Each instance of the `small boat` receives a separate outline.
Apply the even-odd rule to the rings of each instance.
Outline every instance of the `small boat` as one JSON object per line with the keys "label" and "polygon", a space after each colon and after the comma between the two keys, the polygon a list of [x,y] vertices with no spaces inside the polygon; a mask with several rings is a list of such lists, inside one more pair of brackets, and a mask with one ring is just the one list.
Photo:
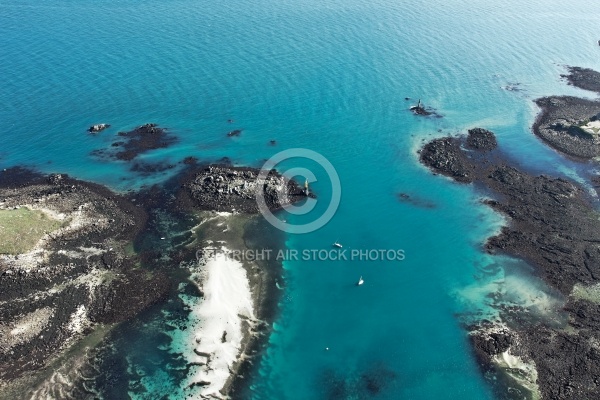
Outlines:
{"label": "small boat", "polygon": [[344,247],[339,243],[337,242],[339,241],[335,241],[333,244],[334,247],[340,248]]}
{"label": "small boat", "polygon": [[362,276],[361,276],[356,284],[358,286],[360,286],[364,284],[364,281]]}

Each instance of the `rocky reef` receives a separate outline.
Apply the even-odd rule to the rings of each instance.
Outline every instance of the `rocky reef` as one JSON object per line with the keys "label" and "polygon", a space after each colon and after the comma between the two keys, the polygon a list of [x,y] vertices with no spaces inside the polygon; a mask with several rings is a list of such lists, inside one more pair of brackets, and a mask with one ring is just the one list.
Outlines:
{"label": "rocky reef", "polygon": [[[508,164],[497,154],[486,157],[476,153],[484,151],[469,152],[463,149],[480,130],[471,130],[468,137],[436,139],[426,144],[421,153],[421,161],[435,172],[451,177],[456,181],[466,183],[473,182],[492,191],[494,199],[485,200],[486,204],[510,218],[511,225],[503,228],[500,234],[489,239],[485,247],[491,252],[505,252],[531,262],[548,283],[566,295],[570,294],[575,283],[590,284],[600,278],[600,252],[597,245],[600,240],[600,230],[597,224],[598,218],[587,192],[577,184],[564,179],[545,176],[533,176]],[[488,139],[482,148],[492,148],[495,141],[487,133]]]}
{"label": "rocky reef", "polygon": [[[270,171],[265,178],[262,189],[258,181],[260,170],[253,168],[228,166],[224,165],[211,165],[206,167],[192,170],[183,180],[182,187],[183,191],[180,196],[184,202],[193,204],[195,208],[203,210],[228,211],[234,211],[248,213],[258,213],[259,209],[256,199],[257,191],[262,190],[266,204],[269,209],[275,210],[304,199],[307,197],[303,188],[298,185],[295,181],[286,179],[275,171]],[[314,197],[313,193],[308,196]]]}
{"label": "rocky reef", "polygon": [[96,124],[89,127],[88,130],[89,133],[98,133],[110,127],[110,124],[102,123],[100,124]]}
{"label": "rocky reef", "polygon": [[466,141],[466,147],[475,150],[486,151],[490,151],[494,150],[497,146],[497,142],[494,133],[488,130],[480,128],[475,128],[468,131],[468,135]]}
{"label": "rocky reef", "polygon": [[[15,394],[34,390],[42,397],[68,389],[73,397],[88,395],[92,382],[83,383],[81,376],[64,362],[72,348],[95,338],[100,350],[91,353],[104,354],[93,360],[81,352],[75,357],[95,374],[100,370],[105,377],[112,359],[109,344],[102,342],[104,335],[126,321],[134,321],[155,305],[177,303],[182,286],[201,301],[203,297],[202,290],[191,290],[187,276],[198,269],[196,258],[205,245],[223,237],[233,249],[265,248],[273,233],[262,237],[272,227],[257,217],[256,194],[262,189],[267,206],[273,210],[306,198],[303,188],[272,170],[261,185],[257,181],[260,170],[222,165],[199,165],[197,158],[186,158],[182,172],[164,183],[125,195],[117,194],[102,186],[77,180],[61,174],[45,175],[21,168],[11,168],[0,173],[0,398],[14,398]],[[238,361],[229,366],[230,377],[218,396],[245,389],[239,376],[253,369],[252,358],[262,350],[277,306],[279,291],[275,283],[281,274],[279,261],[245,264],[257,321],[249,330],[246,322]],[[213,214],[238,227],[229,231],[216,226],[201,240],[197,228]],[[63,382],[57,386],[49,382],[57,374],[69,375],[72,387]],[[105,389],[107,384],[102,376],[93,379]],[[212,211],[237,211],[227,217]],[[44,377],[47,369],[56,370],[50,378]],[[177,225],[177,235],[171,236],[172,224]],[[177,312],[184,316],[190,310],[184,307]],[[236,340],[223,335],[222,343]],[[192,363],[184,367],[188,370],[198,367]]]}
{"label": "rocky reef", "polygon": [[595,71],[591,69],[572,66],[567,66],[568,74],[561,75],[569,84],[582,89],[600,93],[600,72]]}
{"label": "rocky reef", "polygon": [[484,202],[507,217],[509,223],[495,236],[488,239],[484,249],[491,253],[505,254],[525,260],[533,266],[535,274],[563,295],[566,300],[564,310],[553,310],[568,313],[567,322],[563,325],[550,324],[538,319],[530,318],[526,309],[507,309],[503,317],[504,325],[489,321],[470,327],[472,344],[485,376],[494,375],[490,380],[500,399],[535,398],[540,396],[544,399],[594,398],[600,397],[600,378],[597,360],[600,352],[600,299],[595,288],[600,284],[600,228],[597,223],[599,216],[594,201],[586,190],[576,183],[565,179],[546,176],[535,176],[510,163],[497,147],[495,137],[491,132],[479,129],[471,129],[468,136],[440,138],[427,143],[421,151],[420,160],[433,171],[463,183],[471,183],[492,197]]}
{"label": "rocky reef", "polygon": [[[75,180],[65,175],[45,176],[15,168],[0,172],[0,212],[5,215],[20,210],[28,210],[24,216],[40,214],[57,223],[54,229],[36,234],[30,248],[0,255],[0,387],[24,374],[44,367],[75,342],[94,331],[99,324],[110,324],[126,320],[164,297],[170,283],[159,273],[142,273],[137,266],[139,259],[126,250],[134,238],[145,226],[146,212],[127,199],[100,186]],[[24,224],[27,220],[15,221],[6,218],[2,231],[9,230],[16,224]]]}
{"label": "rocky reef", "polygon": [[[412,106],[408,109],[414,114],[420,116],[427,116],[425,117],[431,116],[436,118],[440,118],[443,116],[439,114],[438,114],[436,110],[423,104],[419,98],[417,105]],[[406,98],[407,101],[411,98]]]}
{"label": "rocky reef", "polygon": [[[600,156],[600,101],[584,99],[571,96],[551,96],[534,100],[541,110],[533,126],[533,132],[551,147],[568,156],[577,160],[588,160]],[[587,90],[600,93],[600,73],[590,69],[574,67],[568,67],[570,73],[562,76],[572,85]]]}
{"label": "rocky reef", "polygon": [[570,96],[553,96],[536,99],[536,104],[542,109],[533,127],[534,133],[550,146],[560,152],[577,160],[586,160],[600,156],[600,136],[593,130],[594,124],[600,114],[600,101],[588,100]]}
{"label": "rocky reef", "polygon": [[166,148],[178,142],[178,138],[170,133],[167,129],[159,127],[157,124],[149,123],[140,126],[130,131],[117,133],[118,140],[113,141],[110,149],[100,149],[92,152],[93,156],[103,159],[110,159],[126,161],[132,161],[139,155],[147,152],[151,150]]}

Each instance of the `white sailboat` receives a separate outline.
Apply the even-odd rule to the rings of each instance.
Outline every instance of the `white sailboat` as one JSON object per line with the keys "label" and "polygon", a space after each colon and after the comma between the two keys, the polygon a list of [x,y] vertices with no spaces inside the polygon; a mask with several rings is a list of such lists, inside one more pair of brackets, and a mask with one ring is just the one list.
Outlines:
{"label": "white sailboat", "polygon": [[336,240],[333,244],[334,247],[341,248],[343,247],[342,244],[341,244]]}
{"label": "white sailboat", "polygon": [[356,285],[359,286],[363,285],[364,283],[363,277],[361,276],[358,281]]}

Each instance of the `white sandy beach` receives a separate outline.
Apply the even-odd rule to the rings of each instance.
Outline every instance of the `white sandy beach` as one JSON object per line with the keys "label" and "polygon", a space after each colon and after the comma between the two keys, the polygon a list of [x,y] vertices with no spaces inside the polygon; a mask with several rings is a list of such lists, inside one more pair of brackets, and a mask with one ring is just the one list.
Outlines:
{"label": "white sandy beach", "polygon": [[190,387],[194,398],[224,398],[220,391],[225,385],[230,376],[233,364],[238,360],[244,335],[242,322],[244,318],[254,320],[253,302],[246,272],[241,263],[227,257],[228,249],[222,246],[218,251],[219,255],[199,262],[198,270],[192,274],[192,280],[204,294],[204,298],[193,301],[193,304],[188,304],[192,310],[188,322],[188,330],[193,333],[187,339],[183,350],[188,362],[195,364],[190,371],[186,385]]}

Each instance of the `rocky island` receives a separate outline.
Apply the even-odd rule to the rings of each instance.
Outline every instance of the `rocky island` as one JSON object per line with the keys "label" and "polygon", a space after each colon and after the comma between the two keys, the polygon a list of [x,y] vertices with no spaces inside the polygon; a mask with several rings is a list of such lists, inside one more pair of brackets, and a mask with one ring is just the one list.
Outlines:
{"label": "rocky island", "polygon": [[[588,160],[600,156],[600,100],[591,100],[570,96],[551,96],[535,100],[541,111],[533,126],[533,132],[551,147],[577,160]],[[592,70],[574,67],[569,67],[569,74],[563,76],[570,84],[585,90],[590,90],[600,94],[600,73]]]}
{"label": "rocky island", "polygon": [[[421,101],[419,98],[417,105],[412,106],[408,109],[415,115],[428,117],[426,116],[432,116],[436,118],[441,118],[442,116],[436,112],[436,110],[430,107],[426,107]],[[409,100],[409,97],[405,99]]]}
{"label": "rocky island", "polygon": [[[61,174],[45,175],[19,168],[0,171],[0,376],[1,398],[19,398],[27,392],[31,396],[46,397],[67,392],[76,397],[88,395],[79,373],[69,371],[93,360],[85,361],[87,352],[80,352],[76,360],[69,350],[83,342],[91,349],[100,344],[114,327],[137,316],[153,305],[176,299],[184,292],[189,300],[183,307],[190,319],[179,328],[190,332],[189,351],[186,355],[189,385],[182,389],[188,394],[196,392],[219,399],[236,390],[237,374],[249,369],[252,356],[260,350],[275,314],[277,298],[276,277],[280,275],[279,262],[241,262],[211,258],[206,255],[268,246],[258,235],[247,233],[253,229],[268,230],[256,221],[257,169],[188,162],[183,172],[164,184],[125,195],[115,193],[99,185],[80,181]],[[269,208],[274,210],[306,197],[299,185],[271,171],[262,187]],[[220,285],[223,278],[237,284],[220,307],[227,307],[229,319],[198,319],[195,315],[210,306],[212,293],[228,291]],[[166,220],[188,228],[172,236],[165,227]],[[208,346],[214,332],[218,332],[218,346]],[[73,377],[59,384],[55,382],[59,375]],[[146,125],[139,128],[146,132],[155,126]],[[220,239],[228,248],[213,245]],[[129,150],[135,151],[139,146],[135,143]],[[109,363],[109,358],[95,362]],[[231,227],[223,231],[223,223]],[[241,300],[246,306],[238,309]],[[227,272],[228,278],[218,277]]]}
{"label": "rocky island", "polygon": [[[183,190],[179,193],[180,198],[187,198],[186,203],[193,202],[196,208],[207,210],[254,213],[260,212],[256,201],[256,193],[259,188],[259,170],[252,168],[221,165],[211,165],[206,167],[191,171],[185,178],[186,182],[181,185]],[[300,201],[307,197],[303,188],[294,181],[286,179],[275,171],[271,171],[266,177],[263,187],[265,201],[269,209],[276,210],[286,205]],[[312,193],[308,197],[315,197]]]}
{"label": "rocky island", "polygon": [[499,321],[485,321],[469,326],[472,344],[483,371],[501,399],[525,398],[535,399],[597,398],[600,394],[600,346],[600,299],[597,295],[600,284],[600,230],[595,202],[586,190],[576,183],[562,178],[532,175],[508,160],[497,147],[495,136],[489,131],[477,128],[469,131],[467,136],[439,138],[427,143],[420,152],[420,161],[435,172],[449,177],[460,183],[471,183],[491,197],[483,202],[506,216],[509,222],[499,234],[488,239],[484,249],[491,253],[505,254],[525,260],[534,268],[535,274],[564,296],[564,308],[544,311],[556,314],[568,313],[564,323],[533,316],[526,307],[501,310]]}
{"label": "rocky island", "polygon": [[136,268],[139,259],[127,250],[133,239],[145,228],[147,213],[127,199],[100,186],[80,181],[58,174],[45,176],[16,168],[0,172],[0,288],[0,332],[0,386],[4,386],[27,373],[46,367],[63,351],[85,336],[90,334],[101,324],[112,324],[128,319],[151,304],[163,299],[169,284],[159,273],[140,276]]}

